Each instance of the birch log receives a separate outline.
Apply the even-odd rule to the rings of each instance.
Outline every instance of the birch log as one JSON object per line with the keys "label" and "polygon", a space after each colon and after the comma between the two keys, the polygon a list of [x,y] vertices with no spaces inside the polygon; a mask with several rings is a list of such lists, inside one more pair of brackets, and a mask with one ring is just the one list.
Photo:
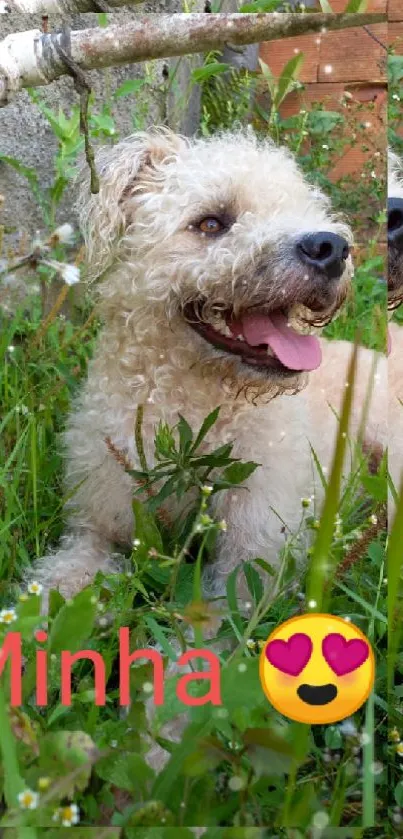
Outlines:
{"label": "birch log", "polygon": [[44,33],[37,29],[9,35],[0,44],[0,106],[5,105],[13,94],[22,88],[45,85],[69,72],[55,46],[56,41],[65,53],[84,70],[96,69],[166,57],[204,52],[223,47],[227,44],[242,45],[283,38],[323,30],[338,30],[356,26],[370,25],[387,19],[384,13],[366,14],[320,14],[312,13],[298,14],[286,13],[256,14],[160,14],[142,15],[136,20],[111,26],[72,31],[66,28],[61,32]]}
{"label": "birch log", "polygon": [[[14,11],[22,13],[37,14],[71,14],[95,12],[100,12],[100,6],[93,0],[7,0],[6,4],[9,11]],[[144,1],[142,0],[107,0],[108,10],[112,11],[118,7],[136,5]]]}

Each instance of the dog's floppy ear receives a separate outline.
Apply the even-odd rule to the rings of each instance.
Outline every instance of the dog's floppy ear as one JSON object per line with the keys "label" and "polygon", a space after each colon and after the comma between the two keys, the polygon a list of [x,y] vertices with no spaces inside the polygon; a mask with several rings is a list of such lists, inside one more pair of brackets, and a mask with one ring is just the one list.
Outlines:
{"label": "dog's floppy ear", "polygon": [[155,129],[145,132],[136,133],[114,146],[100,149],[96,156],[95,163],[100,183],[99,194],[90,194],[88,166],[83,168],[80,178],[80,187],[76,207],[86,248],[86,275],[88,280],[94,280],[101,276],[113,263],[118,253],[119,245],[128,222],[127,211],[131,197],[155,185],[164,162],[172,159],[186,143],[185,139],[164,128]]}

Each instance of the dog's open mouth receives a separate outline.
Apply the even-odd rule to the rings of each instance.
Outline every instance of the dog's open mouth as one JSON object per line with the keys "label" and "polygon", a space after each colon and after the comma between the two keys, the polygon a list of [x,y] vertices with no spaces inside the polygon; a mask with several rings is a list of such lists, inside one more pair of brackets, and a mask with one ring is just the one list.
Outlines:
{"label": "dog's open mouth", "polygon": [[309,334],[301,334],[290,324],[287,312],[281,309],[275,309],[269,313],[257,312],[247,312],[237,320],[231,312],[226,312],[216,326],[203,321],[198,317],[196,307],[188,305],[185,312],[186,319],[191,327],[214,347],[240,357],[245,364],[262,367],[288,374],[316,369],[321,364],[321,348],[317,337]]}

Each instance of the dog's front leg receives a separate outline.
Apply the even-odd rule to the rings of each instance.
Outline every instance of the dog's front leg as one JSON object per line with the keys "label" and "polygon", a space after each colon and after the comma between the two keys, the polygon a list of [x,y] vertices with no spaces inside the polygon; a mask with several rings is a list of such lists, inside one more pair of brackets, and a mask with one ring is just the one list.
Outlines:
{"label": "dog's front leg", "polygon": [[47,608],[48,596],[50,589],[58,589],[64,597],[70,598],[91,582],[98,571],[116,570],[116,562],[112,557],[110,552],[111,546],[109,541],[98,532],[87,526],[78,526],[74,521],[74,529],[65,533],[62,538],[59,549],[52,554],[48,554],[36,562],[30,575],[43,585],[43,608]]}

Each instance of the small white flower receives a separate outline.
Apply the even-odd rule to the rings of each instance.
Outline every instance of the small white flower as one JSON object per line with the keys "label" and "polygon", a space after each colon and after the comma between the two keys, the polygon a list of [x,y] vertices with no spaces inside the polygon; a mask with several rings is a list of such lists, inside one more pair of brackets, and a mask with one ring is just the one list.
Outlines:
{"label": "small white flower", "polygon": [[72,264],[68,264],[63,266],[61,274],[63,280],[68,286],[72,286],[80,282],[80,271],[78,267]]}
{"label": "small white flower", "polygon": [[204,485],[202,488],[202,494],[205,495],[209,495],[212,493],[213,489],[213,487],[209,485]]}
{"label": "small white flower", "polygon": [[9,353],[13,353],[15,349],[15,346],[13,345],[9,345],[8,348],[7,347]]}
{"label": "small white flower", "polygon": [[62,827],[69,827],[78,824],[79,820],[79,811],[78,806],[74,804],[71,804],[64,807],[61,807],[56,810],[53,815],[53,821],[61,821]]}
{"label": "small white flower", "polygon": [[246,642],[246,646],[250,649],[252,650],[255,648],[256,644],[256,643],[253,638],[249,638]]}
{"label": "small white flower", "polygon": [[329,145],[327,144],[322,144],[322,149],[327,150],[329,150]]}
{"label": "small white flower", "polygon": [[53,237],[57,239],[60,243],[65,244],[72,244],[74,239],[74,230],[71,224],[67,223],[64,223],[57,228],[53,233]]}
{"label": "small white flower", "polygon": [[136,539],[133,540],[133,547],[137,548],[141,544],[140,540],[136,538]]}
{"label": "small white flower", "polygon": [[37,581],[33,581],[28,585],[27,589],[29,594],[32,594],[38,596],[42,593],[43,589],[43,585],[37,582]]}
{"label": "small white flower", "polygon": [[13,622],[17,619],[17,615],[15,610],[12,608],[6,608],[0,611],[0,623],[9,624]]}
{"label": "small white flower", "polygon": [[244,788],[246,783],[245,779],[243,777],[239,776],[233,776],[233,777],[229,779],[228,784],[229,788],[233,791],[238,791]]}
{"label": "small white flower", "polygon": [[37,808],[39,799],[39,795],[28,788],[18,795],[18,800],[19,804],[22,809],[27,809],[32,810]]}
{"label": "small white flower", "polygon": [[393,94],[392,97],[392,99],[396,101],[400,101],[400,96],[397,94]]}
{"label": "small white flower", "polygon": [[224,519],[219,522],[219,528],[223,531],[227,531],[227,524],[225,520]]}
{"label": "small white flower", "polygon": [[378,523],[378,519],[376,515],[374,515],[374,514],[370,516],[370,520],[372,524],[376,525]]}
{"label": "small white flower", "polygon": [[378,775],[382,773],[383,769],[384,768],[382,763],[378,761],[371,763],[370,770],[373,775]]}

